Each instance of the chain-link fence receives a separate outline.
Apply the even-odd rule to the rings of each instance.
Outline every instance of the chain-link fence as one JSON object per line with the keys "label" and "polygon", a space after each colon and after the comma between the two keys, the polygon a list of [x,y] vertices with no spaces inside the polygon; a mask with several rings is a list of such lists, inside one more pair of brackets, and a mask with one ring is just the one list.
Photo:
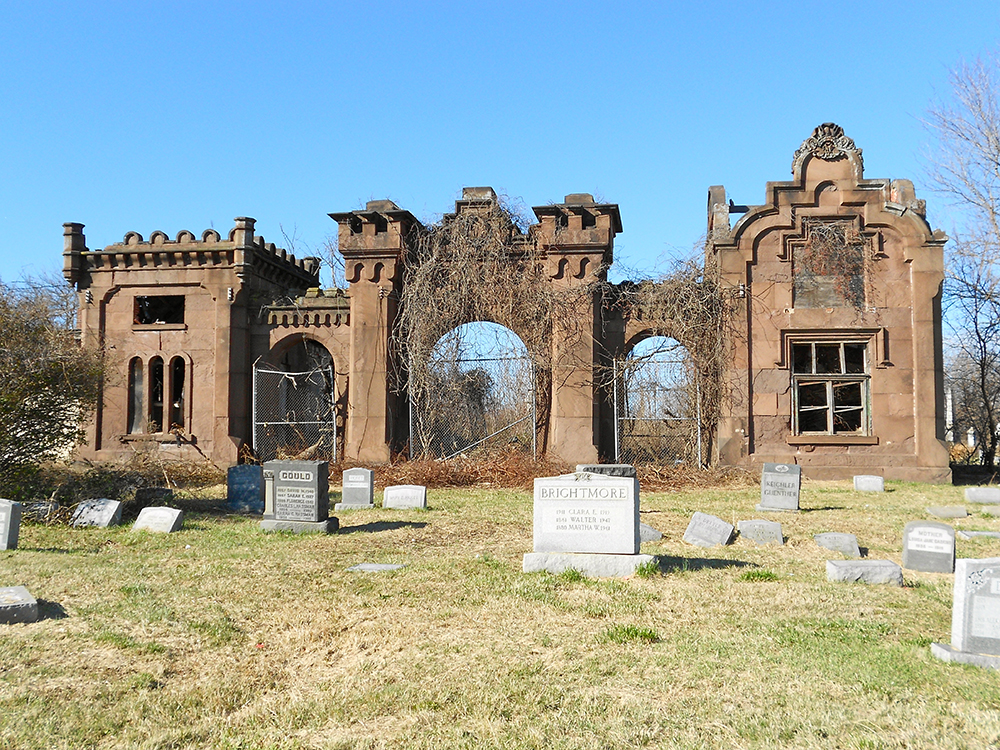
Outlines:
{"label": "chain-link fence", "polygon": [[[436,348],[421,379],[421,388],[410,393],[410,456],[454,457],[461,454],[487,455],[492,452],[513,449],[536,454],[535,375],[533,364],[526,354],[515,354],[507,341],[504,346],[483,346],[483,342],[470,342],[458,334],[443,339]],[[503,354],[506,347],[508,356],[467,356],[477,349],[481,352]]]}
{"label": "chain-link fence", "polygon": [[615,422],[616,426],[615,447],[616,462],[637,464],[646,463],[663,464],[686,463],[701,467],[703,462],[699,388],[690,359],[676,347],[668,347],[639,356],[631,356],[615,362],[614,383]]}
{"label": "chain-link fence", "polygon": [[253,447],[255,455],[261,462],[278,458],[295,458],[305,460],[324,460],[333,462],[337,461],[337,434],[333,367],[318,368],[304,372],[288,372],[260,363],[253,368]]}

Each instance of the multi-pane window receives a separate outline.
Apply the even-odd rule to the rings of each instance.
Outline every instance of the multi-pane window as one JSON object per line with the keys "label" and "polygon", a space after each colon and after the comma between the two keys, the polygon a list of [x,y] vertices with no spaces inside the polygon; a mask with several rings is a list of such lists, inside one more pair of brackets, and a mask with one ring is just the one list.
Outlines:
{"label": "multi-pane window", "polygon": [[793,342],[791,346],[794,395],[793,416],[795,434],[816,434],[869,435],[869,385],[867,344],[854,342]]}
{"label": "multi-pane window", "polygon": [[168,367],[161,356],[155,356],[145,363],[141,357],[133,357],[129,362],[127,430],[129,434],[155,434],[168,433],[178,428],[185,429],[186,399],[186,360],[180,356],[172,357]]}

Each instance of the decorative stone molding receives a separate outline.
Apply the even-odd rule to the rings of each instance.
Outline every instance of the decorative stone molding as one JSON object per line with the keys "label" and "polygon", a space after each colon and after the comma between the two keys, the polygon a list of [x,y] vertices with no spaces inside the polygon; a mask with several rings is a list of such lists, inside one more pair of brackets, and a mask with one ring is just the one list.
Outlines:
{"label": "decorative stone molding", "polygon": [[853,140],[846,136],[842,127],[834,123],[824,123],[814,129],[812,135],[805,140],[793,156],[792,169],[793,176],[799,174],[806,158],[812,156],[827,161],[834,161],[855,156],[859,165],[863,171],[862,149],[857,148]]}

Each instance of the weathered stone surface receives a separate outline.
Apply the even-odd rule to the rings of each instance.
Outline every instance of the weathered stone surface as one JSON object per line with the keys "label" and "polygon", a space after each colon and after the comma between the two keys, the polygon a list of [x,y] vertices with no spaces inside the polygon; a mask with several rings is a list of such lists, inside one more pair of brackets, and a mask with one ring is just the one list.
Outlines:
{"label": "weathered stone surface", "polygon": [[640,542],[643,543],[658,541],[664,537],[662,533],[649,525],[640,522]]}
{"label": "weathered stone surface", "polygon": [[884,492],[884,477],[876,475],[854,475],[853,480],[854,490],[860,492]]}
{"label": "weathered stone surface", "polygon": [[926,509],[927,513],[938,518],[964,518],[968,516],[966,508],[962,506],[933,506]]}
{"label": "weathered stone surface", "polygon": [[227,472],[227,507],[232,511],[239,513],[263,513],[265,508],[265,497],[264,468],[258,465],[245,464],[230,467]]}
{"label": "weathered stone surface", "polygon": [[374,486],[374,474],[373,470],[362,468],[353,468],[343,472],[342,479],[342,495],[341,502],[335,505],[335,510],[343,510],[365,508],[373,508]]}
{"label": "weathered stone surface", "polygon": [[857,540],[856,535],[852,534],[837,532],[826,532],[814,536],[814,540],[819,546],[829,550],[838,552],[849,558],[856,559],[861,557],[860,549]]}
{"label": "weathered stone surface", "polygon": [[902,568],[925,572],[953,573],[955,564],[955,531],[950,525],[928,521],[914,521],[906,524],[903,535]]}
{"label": "weathered stone surface", "polygon": [[585,473],[560,477],[537,478],[534,482],[533,552],[565,552],[634,555],[638,553],[640,544],[639,525],[639,493],[638,482],[635,478],[614,477]]}
{"label": "weathered stone surface", "polygon": [[626,464],[576,464],[576,472],[594,473],[609,476],[632,478],[637,478],[636,468],[632,465]]}
{"label": "weathered stone surface", "polygon": [[764,463],[761,481],[761,501],[757,507],[757,511],[783,511],[790,512],[799,510],[799,502],[801,478],[801,467],[793,464]]}
{"label": "weathered stone surface", "polygon": [[984,654],[966,652],[960,651],[947,644],[931,643],[931,654],[941,660],[946,662],[963,664],[985,668],[1000,669],[1000,656],[992,656]]}
{"label": "weathered stone surface", "polygon": [[427,490],[426,486],[410,485],[397,485],[384,488],[382,507],[388,509],[427,509]]}
{"label": "weathered stone surface", "polygon": [[979,507],[980,513],[985,516],[995,517],[1000,516],[1000,505],[984,504]]}
{"label": "weathered stone surface", "polygon": [[967,487],[964,494],[965,500],[972,503],[993,504],[1000,504],[1000,487]]}
{"label": "weathered stone surface", "polygon": [[164,505],[173,502],[173,489],[162,487],[144,487],[136,490],[135,497],[136,506],[141,509],[149,506]]}
{"label": "weathered stone surface", "polygon": [[832,560],[827,562],[827,576],[829,581],[838,582],[861,582],[871,584],[886,584],[898,586],[903,586],[902,569],[896,563],[886,560]]}
{"label": "weathered stone surface", "polygon": [[994,531],[975,531],[961,530],[956,532],[958,537],[964,540],[970,540],[979,537],[992,538],[996,538],[1000,539],[1000,532]]}
{"label": "weathered stone surface", "polygon": [[39,610],[37,602],[24,586],[0,587],[0,624],[27,623],[36,622],[39,618]]}
{"label": "weathered stone surface", "polygon": [[316,522],[296,521],[264,518],[260,523],[261,529],[266,532],[287,531],[299,534],[310,533],[333,533],[339,529],[339,519],[331,516],[324,520]]}
{"label": "weathered stone surface", "polygon": [[12,550],[17,548],[18,544],[22,507],[20,503],[0,498],[0,550]]}
{"label": "weathered stone surface", "polygon": [[956,561],[953,594],[951,646],[957,651],[1000,656],[1000,558],[971,559],[964,558]]}
{"label": "weathered stone surface", "polygon": [[700,512],[695,511],[683,536],[683,541],[693,545],[706,548],[718,545],[728,544],[732,536],[734,527],[720,518]]}
{"label": "weathered stone surface", "polygon": [[390,564],[368,563],[360,563],[347,568],[346,570],[352,572],[384,572],[398,570],[404,568],[405,564]]}
{"label": "weathered stone surface", "polygon": [[178,509],[163,507],[146,507],[141,510],[133,526],[131,531],[147,531],[157,533],[169,533],[178,531],[182,528],[183,520],[183,512]]}
{"label": "weathered stone surface", "polygon": [[34,501],[22,503],[22,520],[28,520],[38,523],[46,523],[56,518],[60,508],[59,502],[51,501]]}
{"label": "weathered stone surface", "polygon": [[328,485],[329,463],[324,461],[272,461],[264,463],[264,469],[273,472],[273,518],[264,517],[268,520],[310,523],[324,523],[329,515],[329,489]]}
{"label": "weathered stone surface", "polygon": [[739,521],[737,525],[741,537],[760,545],[765,544],[772,544],[783,545],[784,540],[780,523],[761,519]]}
{"label": "weathered stone surface", "polygon": [[100,498],[81,502],[74,511],[71,518],[71,525],[78,528],[92,526],[105,528],[111,526],[120,524],[122,519],[122,504],[118,501],[105,498]]}
{"label": "weathered stone surface", "polygon": [[639,566],[655,561],[655,556],[640,554],[629,555],[615,554],[549,553],[535,552],[524,554],[522,570],[526,573],[543,572],[558,574],[568,570],[575,570],[587,577],[627,577],[634,574]]}

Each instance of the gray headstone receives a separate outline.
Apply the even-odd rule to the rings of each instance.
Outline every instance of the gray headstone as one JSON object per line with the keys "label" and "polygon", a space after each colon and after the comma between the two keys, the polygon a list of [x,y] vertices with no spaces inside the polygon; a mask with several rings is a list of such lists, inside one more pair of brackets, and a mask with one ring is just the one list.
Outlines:
{"label": "gray headstone", "polygon": [[577,571],[586,577],[627,577],[635,574],[638,568],[655,560],[654,556],[645,554],[625,555],[534,552],[524,555],[522,569],[524,573],[545,572],[559,574],[569,570]]}
{"label": "gray headstone", "polygon": [[598,474],[580,473],[563,477],[538,478],[534,480],[533,552],[565,552],[634,555],[638,553],[640,544],[639,523],[639,482],[633,478],[603,476]]}
{"label": "gray headstone", "polygon": [[406,567],[402,564],[390,564],[368,563],[361,563],[347,568],[346,570],[352,572],[381,572],[397,570]]}
{"label": "gray headstone", "polygon": [[955,564],[955,531],[950,525],[929,521],[914,521],[906,524],[903,535],[902,568],[925,572],[953,573]]}
{"label": "gray headstone", "polygon": [[644,523],[640,523],[640,542],[643,543],[658,541],[664,537],[662,533],[654,528]]}
{"label": "gray headstone", "polygon": [[633,465],[625,464],[579,464],[575,467],[577,472],[595,473],[610,476],[633,478],[637,477],[636,469]]}
{"label": "gray headstone", "polygon": [[987,504],[1000,504],[1000,487],[966,487],[964,495],[967,502]]}
{"label": "gray headstone", "polygon": [[968,516],[967,509],[963,506],[933,506],[926,509],[927,513],[935,517],[948,519],[953,518],[964,518]]}
{"label": "gray headstone", "polygon": [[728,544],[733,535],[734,526],[719,518],[702,512],[695,511],[683,536],[683,541],[696,546],[708,548],[713,546]]}
{"label": "gray headstone", "polygon": [[383,493],[382,507],[400,509],[425,509],[427,505],[426,495],[427,491],[426,486],[408,485],[387,486]]}
{"label": "gray headstone", "polygon": [[979,508],[980,513],[985,516],[993,517],[1000,516],[1000,505],[986,504],[982,504]]}
{"label": "gray headstone", "polygon": [[886,584],[899,586],[903,585],[902,569],[896,563],[886,560],[832,560],[827,562],[827,576],[829,581],[838,582],[861,582],[871,584]]}
{"label": "gray headstone", "polygon": [[311,523],[325,523],[329,517],[329,490],[328,483],[329,463],[324,461],[272,461],[264,464],[264,468],[273,472],[273,516],[264,518],[269,520]]}
{"label": "gray headstone", "polygon": [[227,506],[229,510],[240,513],[263,513],[265,506],[265,486],[262,466],[248,464],[231,466],[227,472]]}
{"label": "gray headstone", "polygon": [[39,610],[37,602],[24,586],[0,587],[0,624],[27,623],[36,622],[39,618]]}
{"label": "gray headstone", "polygon": [[92,526],[104,528],[120,524],[122,519],[122,506],[121,502],[105,498],[99,498],[81,502],[74,511],[71,518],[71,525],[78,528]]}
{"label": "gray headstone", "polygon": [[838,552],[849,558],[858,559],[861,557],[860,549],[857,540],[856,535],[852,534],[837,532],[826,532],[814,536],[814,540],[819,546],[829,550]]}
{"label": "gray headstone", "polygon": [[1000,558],[960,559],[956,561],[953,591],[952,633],[951,646],[958,651],[1000,656]]}
{"label": "gray headstone", "polygon": [[175,532],[181,529],[183,522],[183,512],[178,509],[163,507],[154,507],[150,506],[141,510],[131,530],[138,531],[143,530],[158,533],[168,533]]}
{"label": "gray headstone", "polygon": [[173,489],[162,487],[144,487],[136,490],[135,497],[135,502],[137,507],[142,508],[153,505],[164,505],[173,502]]}
{"label": "gray headstone", "polygon": [[0,498],[0,550],[12,550],[17,548],[18,542],[22,507],[20,503]]}
{"label": "gray headstone", "polygon": [[755,519],[739,521],[737,525],[741,537],[760,545],[765,544],[772,544],[783,545],[783,536],[780,522]]}
{"label": "gray headstone", "polygon": [[967,541],[979,537],[992,538],[996,538],[1000,539],[1000,532],[994,531],[975,531],[961,530],[956,532],[957,536],[962,539]]}
{"label": "gray headstone", "polygon": [[343,472],[342,479],[342,501],[335,506],[336,510],[345,509],[373,508],[374,484],[374,473],[371,469],[359,468],[353,468]]}
{"label": "gray headstone", "polygon": [[55,518],[58,512],[60,507],[58,503],[54,501],[35,501],[22,503],[22,520],[29,520],[38,523],[45,523]]}
{"label": "gray headstone", "polygon": [[854,475],[853,480],[854,490],[860,492],[884,492],[884,477],[876,475]]}
{"label": "gray headstone", "polygon": [[761,481],[761,501],[757,507],[757,511],[797,511],[799,507],[799,499],[801,479],[801,467],[793,464],[764,463]]}

